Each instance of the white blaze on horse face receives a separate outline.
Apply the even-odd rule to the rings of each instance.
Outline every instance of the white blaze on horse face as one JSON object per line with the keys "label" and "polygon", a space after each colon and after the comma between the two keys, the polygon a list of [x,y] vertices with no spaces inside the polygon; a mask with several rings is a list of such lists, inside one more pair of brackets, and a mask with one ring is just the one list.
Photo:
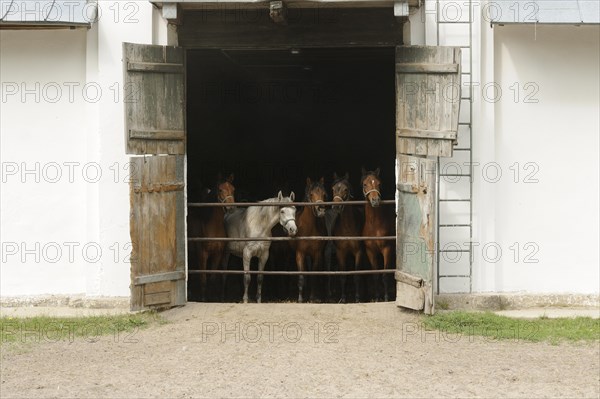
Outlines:
{"label": "white blaze on horse face", "polygon": [[372,207],[378,207],[380,204],[380,191],[379,189],[380,183],[377,179],[371,178],[370,180],[366,179],[363,182],[363,191],[366,198],[368,200]]}

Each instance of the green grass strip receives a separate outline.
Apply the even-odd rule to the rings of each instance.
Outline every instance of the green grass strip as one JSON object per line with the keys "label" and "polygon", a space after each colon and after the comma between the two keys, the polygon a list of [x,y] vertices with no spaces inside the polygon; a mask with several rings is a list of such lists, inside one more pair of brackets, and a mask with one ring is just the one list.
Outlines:
{"label": "green grass strip", "polygon": [[96,342],[100,340],[111,340],[115,342],[134,343],[138,340],[136,336],[139,331],[152,325],[166,323],[156,312],[145,312],[133,314],[79,317],[52,317],[44,316],[23,318],[7,317],[0,318],[0,345],[15,343],[72,342],[78,339],[82,339],[88,342]]}
{"label": "green grass strip", "polygon": [[575,342],[600,340],[600,319],[595,319],[588,317],[562,318],[552,318],[542,317],[535,319],[521,319],[502,316],[489,312],[475,312],[454,311],[438,313],[432,316],[425,316],[423,322],[426,330],[438,330],[445,334],[452,334],[462,336],[479,336],[488,337],[492,340],[518,340],[536,342],[546,341],[555,344],[565,341]]}

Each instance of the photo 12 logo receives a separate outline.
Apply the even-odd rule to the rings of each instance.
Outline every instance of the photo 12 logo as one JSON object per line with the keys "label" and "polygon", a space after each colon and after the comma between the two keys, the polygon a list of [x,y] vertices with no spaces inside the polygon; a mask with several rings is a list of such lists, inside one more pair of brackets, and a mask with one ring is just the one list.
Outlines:
{"label": "photo 12 logo", "polygon": [[77,323],[76,321],[54,320],[39,322],[34,322],[15,319],[10,317],[3,319],[0,323],[0,334],[2,343],[14,342],[29,343],[50,343],[67,342],[71,343],[79,339],[89,343],[95,343],[103,339],[111,342],[130,344],[140,342],[136,336],[139,331],[139,327],[134,326],[126,330],[118,324],[107,324],[100,321],[96,322]]}
{"label": "photo 12 logo", "polygon": [[0,15],[3,21],[24,23],[29,22],[39,22],[81,24],[90,24],[97,23],[102,18],[114,23],[125,23],[130,24],[139,22],[140,6],[147,2],[141,1],[116,1],[94,0],[83,1],[67,0],[56,1],[52,0],[2,0],[0,4]]}
{"label": "photo 12 logo", "polygon": [[48,264],[66,263],[71,264],[95,264],[101,261],[126,264],[131,263],[136,263],[136,257],[132,257],[132,252],[137,249],[134,243],[128,242],[123,243],[115,242],[111,243],[107,247],[93,241],[83,242],[29,242],[3,241],[1,244],[1,258],[3,264],[12,263],[19,263],[23,264],[27,263]]}
{"label": "photo 12 logo", "polygon": [[9,0],[0,2],[0,11],[3,21],[14,22],[31,22],[42,21],[46,22],[93,23],[98,21],[98,8],[96,2],[84,1],[53,1]]}
{"label": "photo 12 logo", "polygon": [[428,328],[424,323],[412,322],[403,323],[400,333],[401,337],[401,342],[405,343],[411,341],[420,341],[421,343],[434,342],[456,343],[460,341],[471,343],[475,342],[477,338],[486,342],[495,342],[501,339],[512,340],[514,343],[522,340],[530,340],[539,334],[540,329],[539,324],[529,321],[519,321],[508,327],[498,327],[474,324],[470,325],[450,325],[443,328],[437,329]]}
{"label": "photo 12 logo", "polygon": [[[410,15],[413,15],[421,10],[421,22],[425,22],[428,17],[433,17],[438,21],[454,23],[459,22],[467,22],[471,20],[475,20],[475,16],[479,16],[486,24],[495,23],[535,23],[539,21],[540,2],[535,0],[440,0],[438,1],[423,1],[421,8],[410,8]],[[550,4],[556,0],[549,0]]]}
{"label": "photo 12 logo", "polygon": [[238,343],[242,342],[251,343],[263,342],[274,343],[278,342],[295,343],[299,342],[304,339],[305,341],[317,343],[338,343],[339,324],[334,322],[316,322],[309,325],[305,325],[297,322],[287,322],[283,323],[277,322],[209,322],[202,322],[201,335],[202,343],[213,342],[228,343],[226,342]]}
{"label": "photo 12 logo", "polygon": [[104,97],[106,101],[111,101],[115,103],[135,103],[139,101],[141,93],[139,84],[129,82],[122,84],[119,82],[97,82],[93,81],[83,82],[79,82],[65,81],[61,82],[51,81],[5,81],[1,83],[0,90],[2,104],[11,104],[20,103],[24,104],[43,103],[51,104],[64,103],[74,104],[79,102],[93,104],[100,102]]}
{"label": "photo 12 logo", "polygon": [[10,183],[48,183],[52,184],[61,183],[89,183],[93,184],[101,182],[102,180],[117,183],[124,183],[128,184],[137,182],[139,178],[139,171],[134,162],[115,162],[109,165],[104,165],[97,162],[62,161],[36,162],[25,162],[5,161],[1,163],[1,180],[3,184]]}

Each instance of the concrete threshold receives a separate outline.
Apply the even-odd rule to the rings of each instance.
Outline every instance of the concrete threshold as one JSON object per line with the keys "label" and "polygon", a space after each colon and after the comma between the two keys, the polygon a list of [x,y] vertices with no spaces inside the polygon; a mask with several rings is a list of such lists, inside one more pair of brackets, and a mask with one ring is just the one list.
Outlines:
{"label": "concrete threshold", "polygon": [[88,297],[84,295],[45,295],[41,296],[5,297],[0,297],[0,317],[16,317],[20,318],[45,316],[52,317],[75,317],[98,316],[125,314],[130,313],[129,306],[130,301],[129,297]]}

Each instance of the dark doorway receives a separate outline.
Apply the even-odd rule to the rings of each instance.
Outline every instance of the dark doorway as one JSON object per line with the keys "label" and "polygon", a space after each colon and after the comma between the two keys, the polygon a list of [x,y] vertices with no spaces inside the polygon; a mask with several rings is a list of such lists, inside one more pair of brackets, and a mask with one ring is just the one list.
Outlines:
{"label": "dark doorway", "polygon": [[[188,202],[200,202],[204,188],[213,188],[218,173],[235,173],[236,201],[260,200],[275,196],[278,190],[295,192],[299,201],[303,199],[306,177],[324,178],[329,192],[333,173],[343,174],[349,172],[356,199],[362,199],[359,181],[362,166],[370,170],[381,167],[384,199],[394,199],[395,127],[395,56],[393,47],[374,48],[296,48],[272,50],[187,50],[187,180]],[[272,284],[282,284],[280,277],[266,276],[263,288],[263,300],[283,300],[294,298],[295,292],[276,296]],[[241,300],[242,279],[237,275],[228,278],[228,300]],[[198,299],[197,275],[190,275],[188,282],[188,299]],[[193,270],[197,267],[190,252],[188,267]],[[232,261],[230,269],[242,268]],[[251,288],[255,289],[255,277]]]}

